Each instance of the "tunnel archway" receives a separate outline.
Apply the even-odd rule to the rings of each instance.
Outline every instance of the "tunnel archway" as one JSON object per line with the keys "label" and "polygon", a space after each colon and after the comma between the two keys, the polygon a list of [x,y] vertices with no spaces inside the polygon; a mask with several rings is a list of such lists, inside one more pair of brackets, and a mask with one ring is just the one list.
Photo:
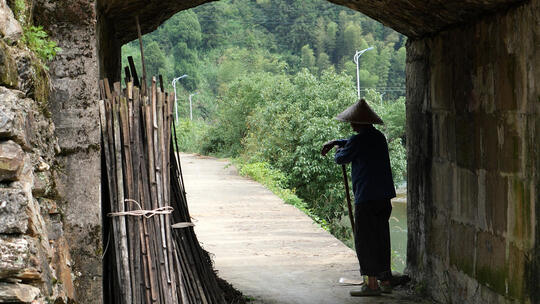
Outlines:
{"label": "tunnel archway", "polygon": [[[540,52],[540,0],[516,1],[395,1],[331,1],[353,8],[405,34],[410,38],[407,48],[407,117],[409,176],[409,236],[408,267],[415,280],[430,282],[427,291],[437,299],[457,302],[463,299],[479,299],[489,302],[509,302],[511,298],[531,303],[540,300],[540,294],[535,285],[540,278],[540,226],[537,221],[540,210],[540,131],[539,106]],[[96,99],[98,76],[120,79],[120,45],[137,37],[133,16],[139,15],[143,34],[151,31],[174,13],[209,1],[79,1],[74,4],[56,4],[43,0],[38,3],[38,16],[60,42],[66,53],[53,65],[52,80],[55,91],[51,97],[51,109],[63,152],[60,156],[68,164],[63,182],[65,187],[71,187],[70,177],[77,176],[81,164],[93,163],[99,156],[99,137],[90,129],[98,120],[96,115],[92,115],[81,124],[74,123],[81,110],[95,109],[91,103]],[[99,186],[99,168],[85,164],[88,174],[80,183],[86,186],[67,191],[67,204],[76,205],[81,198],[95,209],[96,195],[87,194]],[[97,254],[89,253],[90,258],[81,260],[80,270],[100,263]],[[74,225],[72,243],[77,243],[84,231]],[[79,55],[96,65],[84,63],[65,68],[71,62],[77,60]],[[99,227],[99,220],[88,217],[91,226]],[[81,280],[93,286],[91,277]],[[51,15],[58,23],[46,22]],[[73,37],[75,33],[84,33],[81,37]]]}

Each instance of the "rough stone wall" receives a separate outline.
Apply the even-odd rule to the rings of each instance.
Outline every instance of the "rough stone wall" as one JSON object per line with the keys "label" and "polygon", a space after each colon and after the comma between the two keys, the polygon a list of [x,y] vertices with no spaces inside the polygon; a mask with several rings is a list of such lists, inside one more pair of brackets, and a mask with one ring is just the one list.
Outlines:
{"label": "rough stone wall", "polygon": [[409,41],[407,48],[407,107],[409,214],[408,270],[437,300],[446,303],[540,303],[538,284],[540,277],[540,227],[538,221],[540,214],[540,0],[533,0],[523,5],[499,14],[482,18],[473,23],[457,27],[427,38]]}
{"label": "rough stone wall", "polygon": [[0,0],[0,257],[0,302],[47,303],[47,302],[64,303],[73,298],[72,263],[63,228],[62,211],[58,206],[57,176],[59,169],[55,157],[60,151],[55,135],[55,127],[50,117],[48,100],[49,82],[46,72],[33,53],[26,49],[21,40],[26,19],[31,12],[31,2],[26,12],[20,12],[20,22],[16,20],[5,0]]}
{"label": "rough stone wall", "polygon": [[53,40],[57,41],[62,50],[50,65],[52,91],[49,102],[53,120],[56,127],[55,132],[61,151],[56,157],[59,169],[57,186],[60,199],[57,206],[62,210],[65,236],[69,246],[73,262],[72,266],[74,275],[75,301],[82,303],[102,303],[102,262],[101,257],[103,253],[101,229],[100,176],[100,137],[98,103],[98,81],[99,77],[96,32],[96,3],[91,0],[62,1],[48,0],[36,0],[34,12],[36,23],[44,26]]}

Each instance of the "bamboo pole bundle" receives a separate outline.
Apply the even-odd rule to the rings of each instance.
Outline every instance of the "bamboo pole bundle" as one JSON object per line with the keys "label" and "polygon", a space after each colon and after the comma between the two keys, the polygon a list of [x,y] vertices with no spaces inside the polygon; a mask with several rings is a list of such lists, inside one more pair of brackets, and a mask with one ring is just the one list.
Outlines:
{"label": "bamboo pole bundle", "polygon": [[104,267],[105,303],[161,303],[166,304],[189,303],[226,303],[217,283],[208,254],[199,246],[189,214],[178,156],[175,152],[178,140],[171,134],[174,129],[172,115],[173,97],[164,92],[162,79],[153,78],[150,86],[146,88],[144,73],[140,83],[130,57],[130,67],[126,67],[126,87],[122,89],[120,83],[113,83],[112,90],[107,79],[100,81],[101,100],[99,104],[102,142],[102,189],[103,209],[110,217],[104,217],[104,238],[105,242]]}

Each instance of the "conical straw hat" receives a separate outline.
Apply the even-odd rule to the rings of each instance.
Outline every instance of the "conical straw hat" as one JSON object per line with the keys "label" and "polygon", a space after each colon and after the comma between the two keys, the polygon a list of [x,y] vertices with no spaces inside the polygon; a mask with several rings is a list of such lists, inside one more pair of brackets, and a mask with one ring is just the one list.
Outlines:
{"label": "conical straw hat", "polygon": [[384,123],[380,117],[372,110],[363,98],[356,103],[348,108],[338,115],[337,114],[336,119],[340,121],[361,124],[382,124]]}

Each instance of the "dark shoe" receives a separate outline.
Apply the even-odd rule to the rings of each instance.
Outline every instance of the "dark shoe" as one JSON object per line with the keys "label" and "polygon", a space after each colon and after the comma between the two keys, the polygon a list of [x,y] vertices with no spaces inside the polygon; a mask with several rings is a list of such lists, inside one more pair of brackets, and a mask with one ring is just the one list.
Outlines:
{"label": "dark shoe", "polygon": [[359,290],[352,290],[350,291],[350,295],[354,297],[363,297],[376,296],[380,296],[381,294],[381,290],[380,288],[374,289],[370,289],[367,285],[363,285]]}

